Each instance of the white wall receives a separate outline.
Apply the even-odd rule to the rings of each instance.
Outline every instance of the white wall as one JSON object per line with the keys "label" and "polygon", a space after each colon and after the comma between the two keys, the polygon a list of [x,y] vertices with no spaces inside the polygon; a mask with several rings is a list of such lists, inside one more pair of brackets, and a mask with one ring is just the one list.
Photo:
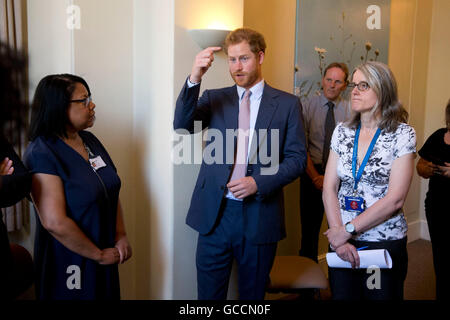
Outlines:
{"label": "white wall", "polygon": [[[165,1],[78,0],[74,1],[45,0],[41,1],[28,1],[29,49],[31,89],[33,93],[38,81],[47,74],[70,72],[83,76],[90,85],[96,105],[97,120],[92,130],[105,145],[117,167],[122,181],[121,198],[128,235],[134,251],[134,257],[120,268],[122,298],[154,298],[167,299],[172,297],[172,252],[173,248],[172,213],[173,194],[172,185],[172,167],[170,163],[170,145],[173,98],[173,37],[169,35],[173,27],[173,2]],[[80,7],[81,29],[70,30],[66,24],[68,17],[66,10],[71,3]]]}
{"label": "white wall", "polygon": [[136,251],[136,299],[172,299],[174,295],[174,257],[173,208],[174,204],[173,167],[171,163],[171,144],[173,111],[174,71],[174,0],[149,1],[145,0],[134,0],[134,132],[133,143],[135,147],[134,158],[134,201],[136,209],[135,225]]}
{"label": "white wall", "polygon": [[[211,25],[225,25],[232,29],[242,26],[243,14],[243,0],[222,1],[218,0],[175,0],[175,40],[174,97],[177,97],[190,72],[195,55],[202,50],[192,39],[186,31],[190,29],[205,28]],[[197,299],[195,256],[198,233],[193,230],[185,224],[186,215],[200,166],[192,164],[174,165],[174,294],[174,299]],[[215,56],[215,61],[202,80],[201,90],[229,86],[233,83],[228,71],[226,56],[222,51]],[[196,143],[196,152],[201,151],[201,134],[196,134],[192,139],[192,144]],[[231,297],[236,297],[234,277],[229,293]]]}
{"label": "white wall", "polygon": [[[32,1],[27,0],[27,7],[27,23],[28,27],[27,36],[29,58],[29,96],[30,102],[33,96],[34,91],[40,79],[44,76],[50,73],[62,73],[71,71],[71,48],[70,31],[66,28],[59,27],[66,24],[65,16],[56,14],[59,12],[64,12],[70,0],[63,0],[56,2],[52,0],[44,0],[40,2]],[[35,230],[35,216],[34,209],[31,207],[30,214],[29,225],[25,225],[21,230],[10,233],[9,236],[10,242],[18,243],[25,247],[32,255],[33,253]],[[31,16],[30,12],[36,13],[36,16]],[[61,41],[55,41],[55,39],[61,39]],[[26,217],[24,221],[29,221]],[[45,58],[42,57],[45,52]],[[41,23],[45,21],[48,23]]]}
{"label": "white wall", "polygon": [[71,72],[72,65],[71,61],[72,55],[71,31],[66,26],[66,18],[65,11],[71,0],[60,0],[62,1],[48,0],[36,1],[28,0],[27,4],[28,18],[28,41],[30,77],[30,91],[33,93],[40,79],[47,74],[56,73]]}
{"label": "white wall", "polygon": [[[112,157],[122,181],[122,186],[120,196],[124,214],[125,225],[132,244],[136,244],[134,228],[133,204],[131,197],[133,190],[133,161],[132,152],[133,120],[133,71],[132,67],[133,37],[133,9],[132,2],[126,2],[119,0],[74,0],[74,5],[80,6],[81,14],[81,28],[73,30],[73,73],[81,76],[89,83],[96,108],[96,123],[91,130],[102,142]],[[130,297],[134,291],[135,280],[132,276],[135,260],[120,266],[121,286],[121,292],[124,297]]]}

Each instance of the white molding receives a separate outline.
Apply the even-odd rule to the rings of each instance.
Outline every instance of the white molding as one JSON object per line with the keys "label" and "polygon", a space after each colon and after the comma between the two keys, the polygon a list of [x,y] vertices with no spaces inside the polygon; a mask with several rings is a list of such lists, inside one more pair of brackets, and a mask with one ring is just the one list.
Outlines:
{"label": "white molding", "polygon": [[427,221],[425,220],[421,220],[421,235],[420,239],[424,239],[430,241],[430,236]]}
{"label": "white molding", "polygon": [[419,239],[430,240],[427,221],[425,220],[419,219],[408,224],[408,242],[412,242],[417,240]]}
{"label": "white molding", "polygon": [[411,242],[418,240],[421,236],[421,231],[420,233],[421,227],[421,220],[417,220],[410,223],[408,223],[408,234],[407,232],[408,239],[408,243]]}
{"label": "white molding", "polygon": [[[75,39],[74,28],[71,28],[70,31],[70,72],[71,74],[75,74]],[[69,0],[68,5],[69,6],[73,6],[74,4],[74,0]]]}

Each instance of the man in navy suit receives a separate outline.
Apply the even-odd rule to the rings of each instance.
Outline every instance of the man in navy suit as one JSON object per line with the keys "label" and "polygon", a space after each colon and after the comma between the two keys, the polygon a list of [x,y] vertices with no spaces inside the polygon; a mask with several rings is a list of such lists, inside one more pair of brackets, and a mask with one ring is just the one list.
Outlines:
{"label": "man in navy suit", "polygon": [[[299,99],[293,95],[273,88],[263,81],[261,66],[264,60],[266,45],[262,34],[247,28],[233,30],[226,38],[224,50],[228,57],[229,71],[236,85],[226,88],[205,91],[199,100],[200,82],[214,60],[214,52],[219,51],[220,47],[206,48],[196,56],[191,72],[177,100],[174,121],[174,129],[184,129],[192,133],[199,128],[214,132],[214,137],[208,141],[205,150],[214,143],[213,162],[204,154],[201,167],[186,220],[187,224],[199,232],[196,257],[198,293],[198,299],[226,299],[228,286],[233,260],[237,260],[239,299],[264,299],[265,289],[269,280],[269,274],[275,257],[277,242],[286,236],[284,217],[283,187],[299,177],[304,171],[306,159],[305,140]],[[195,121],[201,121],[201,126],[197,125]],[[217,137],[219,132],[223,139]]]}

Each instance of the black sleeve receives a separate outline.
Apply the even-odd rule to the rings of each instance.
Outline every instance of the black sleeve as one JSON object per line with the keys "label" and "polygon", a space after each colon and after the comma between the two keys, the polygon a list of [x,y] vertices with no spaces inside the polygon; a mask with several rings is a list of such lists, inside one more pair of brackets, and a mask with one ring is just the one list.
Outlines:
{"label": "black sleeve", "polygon": [[443,160],[440,156],[440,146],[442,143],[446,129],[439,129],[432,134],[426,141],[422,147],[418,152],[419,156],[426,160],[438,165],[443,165]]}
{"label": "black sleeve", "polygon": [[6,175],[0,176],[0,207],[7,207],[13,205],[25,197],[29,196],[31,188],[31,175],[15,152],[11,145],[7,144],[8,145],[4,144],[0,147],[3,149],[1,153],[2,155],[0,161],[3,161],[5,157],[7,157],[14,162],[13,163],[14,171],[12,175]]}

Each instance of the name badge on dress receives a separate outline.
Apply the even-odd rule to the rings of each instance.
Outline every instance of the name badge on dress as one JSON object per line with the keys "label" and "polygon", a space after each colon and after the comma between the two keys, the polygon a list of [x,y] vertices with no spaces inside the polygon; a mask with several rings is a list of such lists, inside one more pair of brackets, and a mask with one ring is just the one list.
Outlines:
{"label": "name badge on dress", "polygon": [[97,170],[103,167],[106,167],[106,163],[102,160],[101,156],[97,156],[97,157],[89,159],[89,161],[93,169]]}
{"label": "name badge on dress", "polygon": [[346,211],[355,212],[359,215],[361,213],[365,210],[365,206],[364,199],[360,197],[356,197],[354,196],[352,197],[346,196],[344,197],[345,201],[345,209]]}

